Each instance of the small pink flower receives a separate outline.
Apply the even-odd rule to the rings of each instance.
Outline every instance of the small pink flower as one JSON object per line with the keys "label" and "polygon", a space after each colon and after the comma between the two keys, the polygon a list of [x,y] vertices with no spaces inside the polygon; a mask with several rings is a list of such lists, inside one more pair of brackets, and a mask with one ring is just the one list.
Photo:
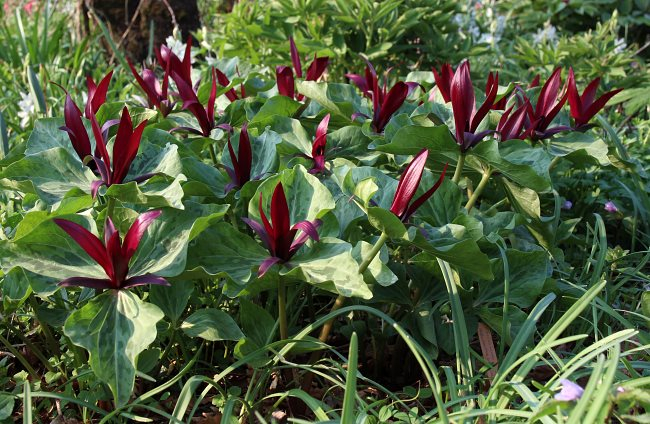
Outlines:
{"label": "small pink flower", "polygon": [[5,14],[9,14],[11,11],[11,9],[8,1],[5,1],[3,5],[3,9],[5,13]]}
{"label": "small pink flower", "polygon": [[615,204],[611,201],[608,201],[605,203],[604,210],[610,213],[617,213],[618,211],[618,209]]}
{"label": "small pink flower", "polygon": [[566,379],[560,379],[561,387],[561,391],[554,396],[555,400],[564,401],[574,401],[580,399],[584,392],[584,390],[581,386]]}
{"label": "small pink flower", "polygon": [[24,11],[28,14],[31,14],[36,6],[37,4],[37,0],[29,0],[23,7]]}

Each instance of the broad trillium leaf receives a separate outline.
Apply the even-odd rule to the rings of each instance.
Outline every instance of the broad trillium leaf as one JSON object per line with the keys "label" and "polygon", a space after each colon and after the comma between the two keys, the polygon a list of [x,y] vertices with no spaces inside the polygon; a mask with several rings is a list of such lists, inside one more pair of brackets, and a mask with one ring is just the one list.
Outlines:
{"label": "broad trillium leaf", "polygon": [[411,243],[423,251],[411,259],[413,263],[431,261],[437,258],[444,260],[457,267],[484,279],[489,280],[493,279],[492,266],[489,258],[479,248],[475,240],[465,236],[466,230],[462,225],[450,224],[441,228],[436,228],[426,225],[422,227],[412,227],[408,229],[408,238]]}
{"label": "broad trillium leaf", "polygon": [[608,145],[599,137],[595,137],[592,132],[583,132],[576,131],[560,135],[549,140],[548,151],[552,156],[559,157],[565,157],[569,160],[577,164],[594,165],[608,166],[610,163],[608,156]]}
{"label": "broad trillium leaf", "polygon": [[372,298],[372,294],[363,277],[358,271],[358,264],[352,255],[352,247],[349,243],[334,238],[324,237],[318,242],[305,249],[294,256],[286,267],[281,268],[280,274],[301,280],[325,290],[348,297],[360,297],[366,299]]}
{"label": "broad trillium leaf", "polygon": [[[298,92],[321,105],[326,110],[332,114],[336,115],[349,121],[352,115],[356,112],[362,111],[362,99],[354,85],[338,83],[330,83],[310,81],[300,81],[297,85]],[[366,114],[370,116],[371,112],[366,110]]]}
{"label": "broad trillium leaf", "polygon": [[235,341],[242,339],[244,335],[231,316],[225,312],[217,309],[209,308],[196,311],[185,320],[180,327],[184,333],[190,337],[198,337],[210,341],[234,340]]}
{"label": "broad trillium leaf", "polygon": [[[388,249],[384,245],[378,254],[374,257],[364,275],[367,281],[375,282],[382,286],[388,286],[395,283],[398,278],[390,269],[386,264],[389,259]],[[368,257],[370,252],[373,248],[373,244],[363,241],[359,241],[354,247],[352,251],[353,256],[359,265]]]}
{"label": "broad trillium leaf", "polygon": [[[509,302],[523,308],[531,306],[538,298],[549,275],[549,269],[550,265],[547,252],[542,250],[536,251],[523,251],[512,249],[506,249],[506,256],[509,273]],[[492,267],[495,279],[485,284],[480,283],[478,296],[475,300],[475,305],[493,302],[498,303],[504,303],[504,262],[500,256],[493,262]]]}
{"label": "broad trillium leaf", "polygon": [[262,206],[264,211],[270,211],[270,206],[273,193],[277,184],[281,182],[287,195],[287,202],[290,215],[290,221],[291,225],[304,220],[312,221],[323,216],[336,206],[329,190],[316,177],[311,175],[303,166],[299,165],[291,169],[286,169],[279,174],[268,178],[260,185],[249,203],[248,212],[249,218],[261,222],[258,206],[259,202],[259,197],[261,194],[263,199]]}
{"label": "broad trillium leaf", "polygon": [[73,343],[89,351],[89,365],[99,379],[108,385],[112,392],[117,406],[121,406],[127,403],[133,390],[136,371],[137,356],[148,347],[157,337],[156,323],[163,318],[163,313],[156,305],[143,302],[133,292],[125,290],[109,290],[92,299],[80,309],[73,312],[67,319],[63,329],[65,334]]}

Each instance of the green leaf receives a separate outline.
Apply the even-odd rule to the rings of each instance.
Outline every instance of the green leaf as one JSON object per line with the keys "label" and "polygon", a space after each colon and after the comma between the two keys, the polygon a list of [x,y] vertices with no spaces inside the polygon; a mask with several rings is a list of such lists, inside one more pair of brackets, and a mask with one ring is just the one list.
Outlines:
{"label": "green leaf", "polygon": [[261,122],[276,115],[287,117],[292,117],[300,107],[300,103],[288,97],[280,95],[277,95],[267,100],[260,109],[250,121],[251,125]]}
{"label": "green leaf", "polygon": [[187,157],[182,159],[183,169],[183,174],[187,177],[187,181],[183,185],[183,190],[186,196],[201,196],[222,198],[226,196],[225,188],[229,181],[229,177],[225,174],[213,166],[205,163],[194,157]]}
{"label": "green leaf", "polygon": [[412,244],[424,251],[411,259],[413,263],[433,261],[435,256],[459,268],[467,271],[487,280],[493,279],[490,260],[479,248],[475,240],[467,237],[465,227],[458,225],[450,224],[444,227],[434,228],[426,225],[422,227],[409,227],[408,232],[408,237]]}
{"label": "green leaf", "polygon": [[[452,182],[447,176],[443,182],[432,196],[423,204],[417,209],[416,216],[428,222],[432,225],[438,227],[451,223],[457,217],[461,210],[461,203],[463,199],[463,195],[458,185]],[[420,185],[416,194],[413,199],[416,199],[435,184],[439,177],[425,170]]]}
{"label": "green leaf", "polygon": [[[509,302],[523,308],[531,306],[537,299],[549,274],[549,263],[548,254],[544,251],[521,251],[509,248],[506,252],[506,256],[509,273]],[[479,284],[479,293],[475,301],[475,305],[492,302],[503,303],[504,299],[504,261],[500,258],[493,262],[492,267],[495,279],[485,284]]]}
{"label": "green leaf", "polygon": [[194,288],[193,282],[187,281],[179,281],[177,280],[172,282],[170,287],[156,285],[152,285],[149,290],[149,301],[159,307],[170,320],[175,327],[184,311]]}
{"label": "green leaf", "polygon": [[[67,133],[59,128],[66,124],[62,118],[43,118],[35,121],[33,129],[27,141],[27,146],[25,151],[25,155],[31,155],[57,147],[62,147],[66,149],[71,148],[71,142]],[[91,140],[91,144],[95,141]]]}
{"label": "green leaf", "polygon": [[372,294],[358,270],[358,264],[352,255],[352,247],[349,243],[333,238],[326,237],[302,250],[291,259],[290,264],[293,268],[289,270],[283,269],[279,274],[289,276],[316,286],[322,289],[348,297],[360,297],[366,299],[372,298]]}
{"label": "green leaf", "polygon": [[446,125],[440,125],[431,127],[417,126],[406,126],[399,129],[388,144],[376,144],[375,149],[388,153],[404,155],[415,155],[425,148],[429,150],[430,154],[430,158],[434,158],[443,163],[449,162],[453,164],[457,162],[460,152],[459,148]]}
{"label": "green leaf", "polygon": [[259,266],[263,260],[269,256],[268,252],[261,245],[244,233],[240,232],[229,224],[221,223],[200,235],[190,248],[188,255],[188,272],[214,276],[227,276],[240,286],[245,285],[251,278],[253,268]]}
{"label": "green leaf", "polygon": [[483,162],[518,184],[539,192],[547,191],[551,188],[548,170],[550,165],[550,157],[544,149],[531,147],[520,140],[511,140],[500,143],[493,139],[486,139],[468,152],[468,156],[473,156],[478,158]]}
{"label": "green leaf", "polygon": [[407,232],[405,225],[401,221],[394,213],[387,209],[376,207],[371,207],[367,208],[368,220],[370,224],[381,232],[387,234],[390,238],[395,239],[404,238]]}
{"label": "green leaf", "polygon": [[27,299],[32,292],[30,281],[25,271],[19,267],[14,267],[5,275],[1,285],[4,310],[5,313],[9,313],[18,309]]}
{"label": "green leaf", "polygon": [[282,155],[291,155],[299,153],[311,154],[311,148],[312,138],[307,132],[299,120],[288,117],[275,115],[263,121],[258,121],[257,125],[260,129],[266,126],[279,135],[282,141],[277,147],[278,152]]}
{"label": "green leaf", "polygon": [[14,408],[15,400],[14,396],[7,394],[0,394],[0,420],[4,420],[10,417],[12,413]]}
{"label": "green leaf", "polygon": [[27,156],[20,160],[9,165],[0,175],[0,186],[18,191],[37,194],[42,200],[51,205],[61,200],[72,188],[80,188],[89,193],[92,181],[97,179],[89,168],[83,165],[80,160],[66,149],[58,147],[43,151],[33,155]]}
{"label": "green leaf", "polygon": [[286,169],[279,174],[268,178],[259,186],[248,207],[249,217],[261,222],[258,206],[260,194],[263,198],[262,205],[265,214],[269,217],[270,206],[273,193],[277,184],[282,183],[287,200],[290,216],[291,225],[303,220],[313,220],[322,217],[336,206],[329,190],[314,176],[308,173],[303,166],[299,165],[291,169]]}
{"label": "green leaf", "polygon": [[143,302],[132,292],[123,290],[119,291],[110,290],[92,299],[80,309],[72,313],[65,322],[64,333],[73,343],[86,349],[89,353],[89,364],[97,378],[109,386],[118,407],[127,403],[133,390],[138,354],[148,347],[155,339],[157,334],[156,324],[164,315],[157,306]]}
{"label": "green leaf", "polygon": [[605,166],[610,164],[608,156],[608,145],[600,138],[595,138],[593,132],[588,132],[572,131],[550,140],[548,151],[551,155],[558,157],[565,157],[575,163],[580,164],[584,163],[589,164]]}
{"label": "green leaf", "polygon": [[[388,249],[384,245],[380,251],[373,259],[364,274],[364,278],[369,282],[376,283],[382,286],[389,286],[395,283],[398,279],[397,277],[386,264],[389,259]],[[364,241],[359,241],[354,247],[352,251],[353,256],[359,265],[368,257],[374,245]]]}
{"label": "green leaf", "polygon": [[209,341],[238,340],[245,337],[233,319],[226,312],[216,309],[207,308],[199,310],[188,317],[181,325],[183,332],[190,337],[199,337]]}
{"label": "green leaf", "polygon": [[361,99],[355,86],[347,84],[318,82],[312,81],[300,81],[297,85],[298,92],[315,101],[328,111],[334,115],[338,115],[346,120],[350,120],[353,113],[361,110]]}

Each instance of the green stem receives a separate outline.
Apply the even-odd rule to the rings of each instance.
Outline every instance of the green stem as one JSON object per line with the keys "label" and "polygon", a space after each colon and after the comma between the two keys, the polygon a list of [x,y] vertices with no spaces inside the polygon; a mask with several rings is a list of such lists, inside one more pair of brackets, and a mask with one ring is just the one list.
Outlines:
{"label": "green stem", "polygon": [[41,318],[37,310],[37,304],[33,296],[29,296],[29,302],[32,308],[35,317],[38,322],[45,337],[48,347],[54,355],[58,357],[61,353],[58,341],[54,337],[52,332],[47,324]]}
{"label": "green stem", "polygon": [[288,325],[287,321],[286,300],[286,289],[284,281],[282,277],[278,277],[278,304],[280,335],[281,340],[285,340],[288,339]]}
{"label": "green stem", "polygon": [[[375,243],[365,260],[363,260],[359,267],[359,274],[365,272],[375,257],[379,252],[389,237],[386,233],[382,233],[379,238]],[[332,329],[335,318],[334,316],[324,324],[319,335],[319,341],[325,343],[327,340]],[[330,314],[344,306],[346,299],[344,295],[339,295],[336,299],[330,311]],[[314,374],[309,372],[305,377],[301,386],[304,391],[309,391]],[[314,363],[320,359],[321,353],[319,350],[312,353],[310,359],[310,363]]]}
{"label": "green stem", "polygon": [[41,380],[37,373],[31,365],[23,355],[6,339],[0,334],[0,342],[5,345],[5,346],[14,357],[18,359],[35,381]]}
{"label": "green stem", "polygon": [[107,197],[106,216],[106,218],[110,218],[113,219],[114,212],[115,206],[115,198],[111,197]]}
{"label": "green stem", "polygon": [[309,105],[312,99],[306,98],[304,102],[296,111],[293,115],[292,118],[296,119],[300,118],[300,117],[305,110],[306,110]]}
{"label": "green stem", "polygon": [[[359,267],[359,273],[362,274],[366,271],[370,264],[379,252],[389,237],[386,233],[383,232],[372,248],[365,260],[363,260]],[[319,340],[324,343],[327,339],[333,325],[334,319],[331,319],[322,327]],[[346,297],[342,295],[339,295],[336,300],[329,313],[336,311],[344,305]]]}
{"label": "green stem", "polygon": [[548,171],[549,169],[549,171],[554,168],[561,159],[563,157],[559,156],[557,156],[553,158],[549,165]]}
{"label": "green stem", "polygon": [[209,151],[210,157],[212,161],[215,166],[218,166],[219,164],[217,160],[216,152],[214,148],[213,144],[209,144]]}
{"label": "green stem", "polygon": [[472,195],[465,206],[465,209],[469,212],[473,207],[479,197],[484,189],[487,185],[490,177],[492,173],[492,170],[488,169],[483,174],[478,186],[476,188]]}
{"label": "green stem", "polygon": [[465,159],[465,153],[461,153],[458,159],[457,165],[453,176],[452,181],[457,184],[459,183],[464,165]]}

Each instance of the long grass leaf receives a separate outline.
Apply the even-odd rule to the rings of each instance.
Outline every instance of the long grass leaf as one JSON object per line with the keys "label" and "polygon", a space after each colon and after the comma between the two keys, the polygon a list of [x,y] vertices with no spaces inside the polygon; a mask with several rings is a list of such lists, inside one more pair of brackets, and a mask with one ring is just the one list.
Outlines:
{"label": "long grass leaf", "polygon": [[358,340],[356,332],[353,332],[350,341],[348,363],[346,382],[342,408],[341,423],[351,423],[354,421],[355,411],[355,402],[357,383],[358,350]]}

